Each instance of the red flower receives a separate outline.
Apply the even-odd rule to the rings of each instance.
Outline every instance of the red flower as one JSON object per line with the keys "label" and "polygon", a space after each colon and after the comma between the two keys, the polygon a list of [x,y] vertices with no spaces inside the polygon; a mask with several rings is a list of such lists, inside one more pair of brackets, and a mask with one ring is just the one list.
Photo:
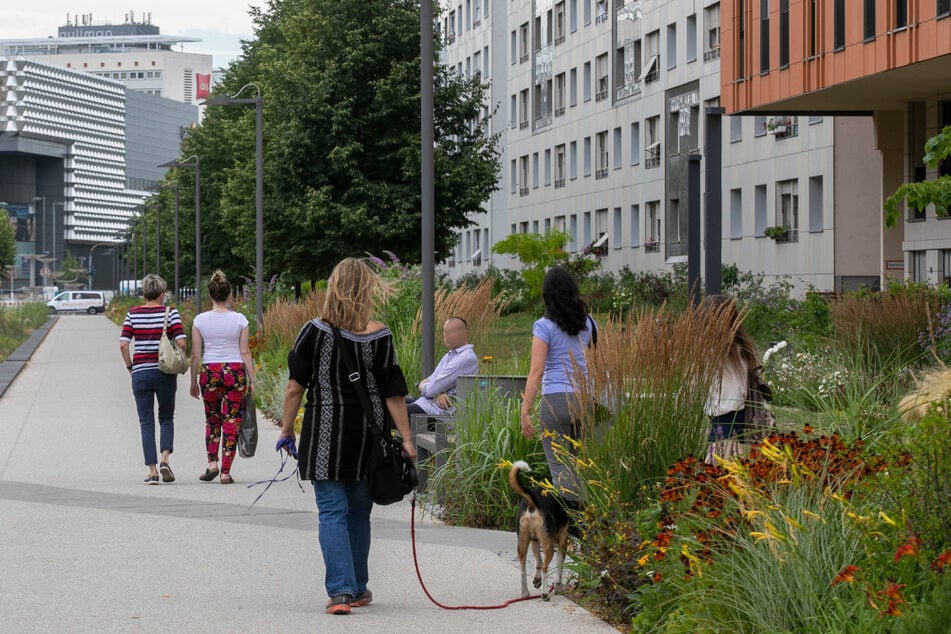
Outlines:
{"label": "red flower", "polygon": [[901,595],[901,590],[906,587],[906,584],[900,583],[893,583],[892,585],[883,590],[877,592],[878,596],[887,597],[893,601],[891,602],[897,601],[904,602],[904,601]]}
{"label": "red flower", "polygon": [[915,535],[911,535],[902,546],[899,547],[894,557],[894,561],[899,561],[901,557],[908,555],[913,557],[918,554],[920,545],[920,539]]}
{"label": "red flower", "polygon": [[943,572],[945,568],[951,566],[951,549],[941,554],[932,562],[931,566],[934,570]]}
{"label": "red flower", "polygon": [[882,613],[883,616],[894,616],[898,617],[903,615],[902,611],[897,607],[902,603],[906,602],[902,600],[890,600],[886,608]]}
{"label": "red flower", "polygon": [[853,583],[855,579],[855,574],[861,570],[858,566],[852,565],[848,565],[840,571],[831,583],[832,587],[842,582]]}
{"label": "red flower", "polygon": [[807,424],[808,425],[805,425],[803,429],[803,433],[808,434],[812,434],[814,430],[815,429],[811,426]]}

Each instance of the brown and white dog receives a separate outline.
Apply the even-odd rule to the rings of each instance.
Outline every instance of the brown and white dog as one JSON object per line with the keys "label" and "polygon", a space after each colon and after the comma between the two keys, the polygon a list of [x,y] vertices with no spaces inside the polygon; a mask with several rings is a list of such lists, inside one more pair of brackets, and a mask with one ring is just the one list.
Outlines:
{"label": "brown and white dog", "polygon": [[528,596],[526,569],[526,559],[529,545],[532,545],[536,566],[533,581],[534,588],[541,588],[541,597],[548,601],[550,592],[549,579],[549,568],[555,558],[556,574],[556,580],[550,589],[556,593],[561,589],[562,573],[569,533],[570,518],[560,501],[550,494],[543,494],[540,488],[526,489],[520,482],[519,473],[532,471],[525,461],[516,461],[509,472],[509,482],[514,491],[522,498],[519,503],[516,518],[517,552],[520,564],[522,596]]}

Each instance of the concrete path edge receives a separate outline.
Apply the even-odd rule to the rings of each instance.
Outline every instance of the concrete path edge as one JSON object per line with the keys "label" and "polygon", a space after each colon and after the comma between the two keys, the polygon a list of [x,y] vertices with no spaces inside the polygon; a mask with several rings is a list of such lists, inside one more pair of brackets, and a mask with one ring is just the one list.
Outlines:
{"label": "concrete path edge", "polygon": [[3,395],[29,361],[34,353],[60,318],[52,314],[43,325],[33,330],[29,336],[7,359],[0,363],[0,398]]}

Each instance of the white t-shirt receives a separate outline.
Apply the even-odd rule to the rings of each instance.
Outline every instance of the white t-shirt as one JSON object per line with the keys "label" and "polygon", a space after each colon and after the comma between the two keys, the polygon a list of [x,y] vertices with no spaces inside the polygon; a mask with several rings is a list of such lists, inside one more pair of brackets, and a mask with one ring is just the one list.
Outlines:
{"label": "white t-shirt", "polygon": [[241,332],[248,327],[249,321],[243,314],[231,311],[225,312],[205,311],[194,318],[193,326],[198,329],[204,344],[203,363],[242,363],[239,344]]}
{"label": "white t-shirt", "polygon": [[711,386],[704,410],[708,416],[718,416],[730,413],[745,408],[748,391],[748,375],[746,360],[741,360],[739,368],[732,367],[729,363],[725,364]]}

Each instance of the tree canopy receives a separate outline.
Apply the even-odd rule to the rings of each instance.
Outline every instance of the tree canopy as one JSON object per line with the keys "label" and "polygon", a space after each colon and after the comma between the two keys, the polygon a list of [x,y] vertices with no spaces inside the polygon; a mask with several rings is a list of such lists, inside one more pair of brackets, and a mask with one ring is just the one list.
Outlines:
{"label": "tree canopy", "polygon": [[0,207],[0,273],[5,277],[9,276],[15,263],[16,249],[15,234],[6,209]]}
{"label": "tree canopy", "polygon": [[[228,68],[216,92],[234,95],[249,82],[259,85],[264,99],[265,275],[280,273],[293,283],[320,278],[342,257],[389,250],[412,262],[421,259],[420,168],[419,3],[405,0],[365,0],[357,3],[334,0],[272,0],[262,9],[252,9],[256,38],[243,43],[243,55]],[[254,106],[207,107],[202,125],[190,130],[183,143],[182,158],[195,154],[201,160],[202,258],[209,266],[225,268],[231,276],[254,274],[255,165]],[[454,244],[454,232],[470,224],[466,214],[477,212],[496,188],[499,165],[496,139],[487,133],[489,113],[484,110],[485,85],[459,77],[439,63],[435,69],[435,151],[436,259],[448,256]],[[182,209],[191,208],[192,170],[177,168],[167,178],[180,180]],[[188,241],[194,232],[193,218],[182,213],[182,265],[190,258]],[[253,86],[240,96],[253,97]]]}

